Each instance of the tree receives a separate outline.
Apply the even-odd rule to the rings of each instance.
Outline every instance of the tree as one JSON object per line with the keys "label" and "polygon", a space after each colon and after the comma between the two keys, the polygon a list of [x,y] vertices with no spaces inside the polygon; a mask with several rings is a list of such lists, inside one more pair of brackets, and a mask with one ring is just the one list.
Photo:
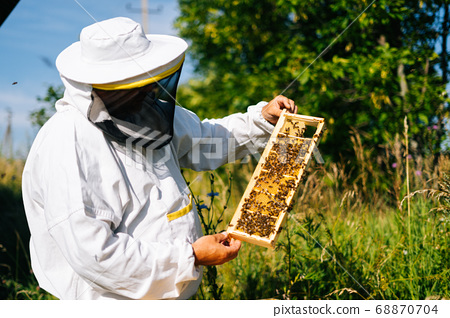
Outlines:
{"label": "tree", "polygon": [[401,0],[394,1],[378,0],[371,5],[369,1],[343,0],[334,1],[290,0],[247,0],[243,1],[207,0],[179,0],[181,14],[176,23],[182,37],[192,41],[190,51],[196,63],[196,71],[199,77],[180,89],[179,101],[206,117],[242,110],[244,106],[264,98],[268,100],[283,91],[299,105],[300,113],[325,117],[329,128],[324,140],[326,150],[336,158],[350,154],[349,130],[354,126],[363,136],[365,145],[375,148],[402,131],[403,117],[408,116],[417,151],[421,153],[441,151],[441,142],[444,137],[442,124],[438,140],[430,141],[426,128],[442,121],[447,114],[446,73],[448,67],[446,45],[440,55],[435,51],[439,39],[446,39],[448,27],[445,17],[448,7],[445,0],[423,1]]}
{"label": "tree", "polygon": [[63,85],[58,86],[54,87],[55,86],[50,85],[47,89],[46,95],[43,97],[39,97],[36,99],[44,105],[41,108],[34,111],[30,114],[30,119],[32,124],[41,128],[49,118],[54,114],[56,101],[63,97],[64,87]]}

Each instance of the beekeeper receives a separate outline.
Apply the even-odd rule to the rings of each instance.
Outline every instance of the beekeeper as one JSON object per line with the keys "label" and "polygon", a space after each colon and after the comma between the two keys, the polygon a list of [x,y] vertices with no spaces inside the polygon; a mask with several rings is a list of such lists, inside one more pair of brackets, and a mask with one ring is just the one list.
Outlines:
{"label": "beekeeper", "polygon": [[219,265],[236,257],[241,243],[231,239],[225,233],[202,237],[199,219],[180,169],[211,170],[256,150],[261,151],[282,109],[297,112],[293,101],[281,95],[270,102],[250,106],[246,114],[234,114],[222,119],[201,121],[193,112],[175,105],[176,90],[187,46],[185,41],[177,37],[162,35],[145,35],[139,24],[127,18],[116,18],[93,24],[83,29],[79,41],[66,48],[57,58],[56,64],[66,89],[63,98],[56,103],[56,113],[40,130],[30,151],[23,174],[23,197],[31,235],[30,247],[32,268],[40,286],[60,299],[186,299],[195,294],[200,283],[203,265]]}

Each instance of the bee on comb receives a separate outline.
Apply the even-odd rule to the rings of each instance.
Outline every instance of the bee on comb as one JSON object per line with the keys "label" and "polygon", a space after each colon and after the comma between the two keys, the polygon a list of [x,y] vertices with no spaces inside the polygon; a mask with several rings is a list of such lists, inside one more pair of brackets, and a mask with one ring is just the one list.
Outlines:
{"label": "bee on comb", "polygon": [[[283,111],[240,202],[227,230],[231,237],[257,245],[274,248],[286,220],[287,213],[293,209],[293,198],[303,178],[314,148],[318,143],[324,127],[324,118],[290,114]],[[307,126],[317,127],[314,133],[311,137],[305,136]]]}

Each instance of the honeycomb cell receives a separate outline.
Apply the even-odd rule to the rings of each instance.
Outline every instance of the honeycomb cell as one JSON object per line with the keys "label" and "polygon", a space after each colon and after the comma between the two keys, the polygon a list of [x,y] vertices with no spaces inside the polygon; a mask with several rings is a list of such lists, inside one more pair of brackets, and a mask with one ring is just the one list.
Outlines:
{"label": "honeycomb cell", "polygon": [[[316,136],[320,136],[324,125],[324,119],[315,117],[287,114],[283,114],[274,130],[271,138],[272,142],[268,143],[249,184],[230,224],[228,231],[232,237],[262,246],[273,247],[280,232],[287,213],[292,209],[294,195],[299,185],[305,169],[311,156],[312,150],[318,141]],[[304,138],[307,125],[317,127],[313,138]]]}

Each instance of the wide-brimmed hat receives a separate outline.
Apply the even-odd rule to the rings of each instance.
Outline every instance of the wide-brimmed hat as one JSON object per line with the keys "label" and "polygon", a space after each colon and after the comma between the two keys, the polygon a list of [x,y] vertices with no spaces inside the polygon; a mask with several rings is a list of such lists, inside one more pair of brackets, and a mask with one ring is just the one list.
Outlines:
{"label": "wide-brimmed hat", "polygon": [[80,35],[80,41],[74,43],[59,54],[56,61],[57,68],[64,77],[78,82],[90,84],[100,84],[118,82],[144,75],[150,77],[159,75],[179,65],[188,46],[184,40],[175,36],[145,34],[140,24],[128,18],[118,17],[93,24],[83,29]]}

